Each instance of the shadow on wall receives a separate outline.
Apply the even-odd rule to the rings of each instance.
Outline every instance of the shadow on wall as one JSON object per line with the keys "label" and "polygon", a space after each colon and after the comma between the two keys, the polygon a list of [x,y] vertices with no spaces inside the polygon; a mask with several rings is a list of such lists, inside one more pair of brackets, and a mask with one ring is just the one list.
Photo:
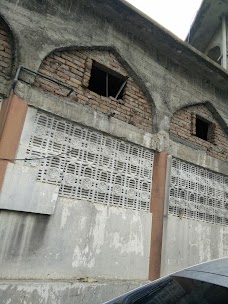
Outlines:
{"label": "shadow on wall", "polygon": [[48,224],[49,222],[50,216],[46,215],[26,213],[10,211],[5,211],[1,210],[0,213],[0,241],[1,245],[0,250],[0,261],[9,260],[15,259],[21,257],[28,257],[36,254],[40,247],[42,246]]}

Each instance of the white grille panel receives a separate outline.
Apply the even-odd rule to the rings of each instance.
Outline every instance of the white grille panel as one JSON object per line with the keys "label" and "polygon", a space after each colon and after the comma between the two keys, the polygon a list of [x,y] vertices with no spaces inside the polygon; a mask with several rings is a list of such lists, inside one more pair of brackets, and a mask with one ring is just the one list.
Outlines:
{"label": "white grille panel", "polygon": [[[59,195],[65,197],[89,200],[89,201],[139,210],[149,211],[149,207],[151,187],[153,158],[153,152],[144,148],[128,143],[67,121],[42,112],[38,112],[35,121],[34,132],[30,139],[26,157],[35,159],[25,162],[32,166],[39,166],[39,170],[37,180],[47,183],[58,185],[60,186]],[[35,158],[41,158],[45,158],[40,160]]]}
{"label": "white grille panel", "polygon": [[208,170],[198,166],[173,158],[172,163],[169,194],[169,213],[181,217],[185,217],[217,224],[228,225],[228,177]]}

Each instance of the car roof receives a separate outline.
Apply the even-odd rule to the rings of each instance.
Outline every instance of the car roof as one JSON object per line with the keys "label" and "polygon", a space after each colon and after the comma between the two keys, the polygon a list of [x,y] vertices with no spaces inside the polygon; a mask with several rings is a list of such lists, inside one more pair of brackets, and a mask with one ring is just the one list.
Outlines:
{"label": "car roof", "polygon": [[137,288],[124,294],[105,303],[117,303],[117,301],[125,298],[125,296],[142,291],[156,285],[166,281],[172,278],[179,277],[189,278],[206,282],[218,285],[225,287],[228,287],[228,257],[219,259],[213,260],[196,265],[182,270],[156,280]]}
{"label": "car roof", "polygon": [[226,287],[228,287],[228,257],[224,257],[226,258],[218,259],[214,260],[200,264],[190,267],[172,274],[173,277],[185,277],[208,282],[214,284]]}

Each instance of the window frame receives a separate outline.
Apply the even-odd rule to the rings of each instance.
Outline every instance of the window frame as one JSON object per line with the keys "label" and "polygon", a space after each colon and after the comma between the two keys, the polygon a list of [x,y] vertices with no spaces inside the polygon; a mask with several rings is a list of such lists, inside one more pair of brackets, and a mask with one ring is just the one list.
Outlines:
{"label": "window frame", "polygon": [[[99,95],[99,96],[103,96],[108,98],[111,97],[119,101],[120,100],[124,100],[125,93],[125,89],[127,85],[127,82],[129,77],[125,76],[98,62],[90,58],[87,58],[85,71],[83,76],[82,85],[89,90]],[[106,78],[105,89],[106,93],[105,95],[101,95],[95,91],[89,89],[90,82],[91,78],[91,75],[93,67],[95,67],[105,73],[106,73]],[[117,78],[122,81],[122,83],[119,88],[115,96],[109,95],[108,89],[109,75]],[[117,98],[119,97],[122,92],[122,98]]]}
{"label": "window frame", "polygon": [[[203,115],[196,113],[192,112],[191,115],[191,134],[201,140],[205,142],[208,142],[214,144],[212,145],[216,145],[216,124],[211,121],[203,116]],[[204,139],[198,136],[197,135],[197,129],[196,125],[197,123],[197,119],[201,120],[202,121],[207,123],[208,124],[207,139]]]}

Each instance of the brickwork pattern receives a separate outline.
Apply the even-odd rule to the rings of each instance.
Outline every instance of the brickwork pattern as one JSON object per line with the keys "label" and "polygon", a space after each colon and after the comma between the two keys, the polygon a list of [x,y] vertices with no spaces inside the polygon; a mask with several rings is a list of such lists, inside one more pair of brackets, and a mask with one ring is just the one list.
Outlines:
{"label": "brickwork pattern", "polygon": [[[170,127],[170,133],[175,135],[185,140],[187,140],[202,147],[206,150],[207,154],[211,156],[219,159],[224,161],[228,161],[228,140],[227,136],[220,126],[218,122],[214,119],[212,114],[205,105],[198,105],[194,106],[186,107],[177,111],[173,116],[171,120]],[[208,141],[201,139],[194,135],[194,124],[196,115],[198,115],[203,118],[204,118],[210,122],[212,127],[209,131],[208,135],[209,139]],[[210,134],[212,131],[213,128],[213,134]]]}
{"label": "brickwork pattern", "polygon": [[[101,96],[87,88],[90,77],[92,60],[93,60],[124,76],[129,76],[124,68],[120,64],[112,53],[105,51],[93,51],[95,50],[81,51],[70,50],[68,51],[55,52],[47,56],[43,61],[39,69],[40,73],[44,74],[71,86],[74,90],[70,98],[74,101],[91,107],[97,110],[112,116],[114,112],[115,118],[148,131],[152,131],[152,117],[151,106],[138,86],[130,77],[129,78],[123,92],[123,100],[119,101],[112,97],[107,97]],[[59,95],[66,96],[67,90],[41,77],[37,77],[35,81],[35,85],[45,90]]]}
{"label": "brickwork pattern", "polygon": [[5,24],[0,20],[0,74],[7,76],[9,76],[11,72],[12,68],[13,54],[13,50],[11,40],[11,35],[9,30]]}

